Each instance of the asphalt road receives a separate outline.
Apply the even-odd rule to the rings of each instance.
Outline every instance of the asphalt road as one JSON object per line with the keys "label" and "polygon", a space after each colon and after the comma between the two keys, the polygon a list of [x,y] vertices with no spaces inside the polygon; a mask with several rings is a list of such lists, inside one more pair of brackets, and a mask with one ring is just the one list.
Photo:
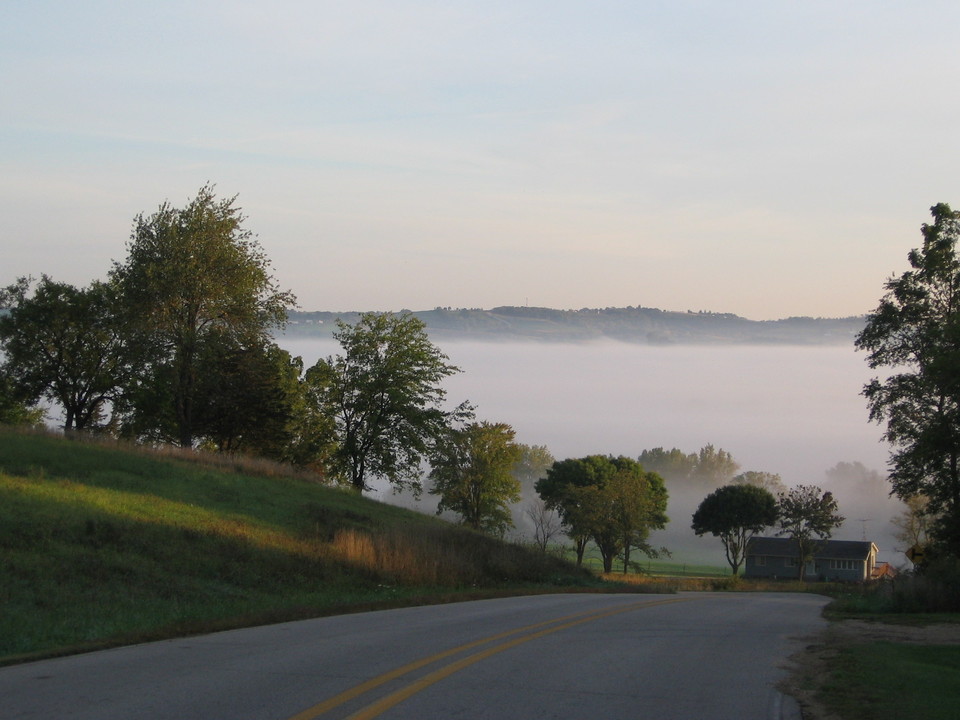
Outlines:
{"label": "asphalt road", "polygon": [[553,595],[503,599],[333,617],[140,645],[0,669],[0,718],[135,720],[308,720],[314,718],[452,719],[545,719],[768,720],[780,717],[782,699],[775,689],[786,657],[800,647],[796,638],[821,628],[820,610],[827,600],[818,596],[791,594],[684,593],[677,595]]}

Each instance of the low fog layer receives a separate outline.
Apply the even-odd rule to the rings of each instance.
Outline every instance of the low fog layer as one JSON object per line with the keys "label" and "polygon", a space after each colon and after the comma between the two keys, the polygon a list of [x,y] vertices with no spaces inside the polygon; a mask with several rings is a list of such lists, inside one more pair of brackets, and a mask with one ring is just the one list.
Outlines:
{"label": "low fog layer", "polygon": [[[896,551],[890,518],[902,510],[900,502],[890,498],[885,477],[888,448],[881,440],[882,428],[868,422],[866,405],[859,391],[871,375],[862,355],[847,347],[649,346],[610,342],[582,344],[447,343],[440,347],[464,371],[446,382],[451,406],[467,398],[476,405],[478,419],[512,424],[521,443],[546,446],[556,459],[597,454],[637,456],[645,449],[675,447],[692,454],[709,443],[730,453],[743,471],[753,470],[779,474],[786,486],[813,484],[834,491],[847,522],[833,534],[836,539],[871,539],[880,547],[880,558],[904,566],[906,558]],[[671,523],[650,540],[671,550],[679,562],[725,563],[719,540],[709,536],[697,539],[690,529],[691,515],[711,487],[669,485]],[[281,345],[309,364],[341,350],[334,341],[281,338]],[[425,493],[419,507],[430,513],[436,501]],[[383,491],[382,499],[410,503]]]}

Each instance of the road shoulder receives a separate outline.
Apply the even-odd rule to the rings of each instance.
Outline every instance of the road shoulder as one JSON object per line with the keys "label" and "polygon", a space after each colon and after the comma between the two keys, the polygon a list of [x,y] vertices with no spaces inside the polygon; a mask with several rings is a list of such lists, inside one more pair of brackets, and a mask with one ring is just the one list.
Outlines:
{"label": "road shoulder", "polygon": [[[786,668],[789,672],[788,677],[778,685],[778,689],[786,695],[793,698],[799,706],[803,720],[844,720],[839,716],[832,713],[819,701],[818,695],[839,653],[846,647],[875,642],[885,642],[927,645],[960,644],[960,624],[934,624],[922,626],[898,625],[853,619],[831,621],[825,629],[815,634],[798,638],[802,644],[802,649],[790,657]],[[787,713],[782,718],[791,718]]]}

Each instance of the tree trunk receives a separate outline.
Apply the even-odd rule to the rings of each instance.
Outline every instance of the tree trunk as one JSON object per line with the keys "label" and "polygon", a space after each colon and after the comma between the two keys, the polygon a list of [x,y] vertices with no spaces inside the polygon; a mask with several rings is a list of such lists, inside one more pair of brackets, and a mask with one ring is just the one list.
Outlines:
{"label": "tree trunk", "polygon": [[577,561],[576,563],[578,567],[582,566],[587,540],[586,538],[578,538],[575,540],[576,544]]}

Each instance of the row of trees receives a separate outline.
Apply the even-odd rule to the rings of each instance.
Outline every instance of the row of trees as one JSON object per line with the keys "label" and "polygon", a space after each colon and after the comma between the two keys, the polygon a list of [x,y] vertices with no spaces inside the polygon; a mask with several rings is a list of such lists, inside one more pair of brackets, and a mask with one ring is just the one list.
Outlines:
{"label": "row of trees", "polygon": [[37,405],[44,400],[62,407],[65,431],[103,432],[140,441],[254,454],[310,468],[327,478],[363,491],[373,477],[382,477],[399,487],[419,487],[422,462],[456,437],[454,428],[472,419],[472,408],[467,404],[446,410],[442,380],[459,371],[428,339],[422,322],[408,315],[364,314],[355,325],[340,324],[335,334],[344,354],[322,359],[309,368],[273,342],[296,298],[278,287],[266,256],[248,229],[234,198],[219,199],[208,184],[183,209],[164,203],[153,215],[136,217],[124,262],[114,262],[107,279],[80,289],[44,276],[37,283],[23,277],[0,293],[0,340],[4,356],[0,371],[0,422],[35,423],[43,416]]}
{"label": "row of trees", "polygon": [[693,516],[692,527],[697,535],[711,534],[721,539],[727,560],[735,577],[745,560],[751,538],[768,528],[778,526],[778,534],[791,538],[796,544],[799,563],[799,580],[803,579],[804,566],[812,559],[823,541],[831,537],[833,529],[840,526],[845,518],[839,514],[837,502],[831,492],[824,492],[817,486],[800,486],[781,492],[777,498],[765,487],[758,484],[740,483],[722,487],[709,494],[702,502]]}

